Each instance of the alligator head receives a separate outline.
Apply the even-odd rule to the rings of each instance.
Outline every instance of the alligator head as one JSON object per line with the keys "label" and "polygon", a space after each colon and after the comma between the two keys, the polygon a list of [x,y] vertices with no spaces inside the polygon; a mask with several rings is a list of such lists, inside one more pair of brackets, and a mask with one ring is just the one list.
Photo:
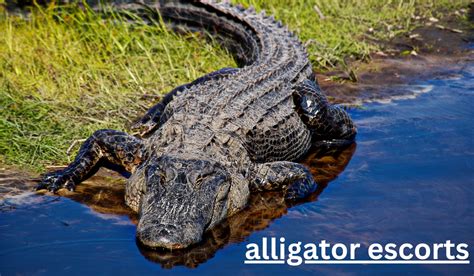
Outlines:
{"label": "alligator head", "polygon": [[153,158],[145,171],[146,190],[141,200],[140,209],[140,217],[137,229],[137,237],[138,241],[148,247],[173,249],[184,248],[201,240],[205,231],[226,217],[228,205],[228,196],[231,184],[230,176],[223,166],[209,160],[187,159],[170,156],[162,156],[157,158]]}

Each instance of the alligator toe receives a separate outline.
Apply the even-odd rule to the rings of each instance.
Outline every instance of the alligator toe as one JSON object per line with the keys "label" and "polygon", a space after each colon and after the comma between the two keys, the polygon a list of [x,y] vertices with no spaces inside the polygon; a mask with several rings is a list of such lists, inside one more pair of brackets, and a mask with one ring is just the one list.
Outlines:
{"label": "alligator toe", "polygon": [[45,175],[39,184],[37,184],[36,189],[37,190],[43,190],[45,189],[51,192],[56,193],[60,188],[64,187],[71,191],[73,191],[75,187],[75,185],[72,180],[66,177],[60,172],[56,172]]}

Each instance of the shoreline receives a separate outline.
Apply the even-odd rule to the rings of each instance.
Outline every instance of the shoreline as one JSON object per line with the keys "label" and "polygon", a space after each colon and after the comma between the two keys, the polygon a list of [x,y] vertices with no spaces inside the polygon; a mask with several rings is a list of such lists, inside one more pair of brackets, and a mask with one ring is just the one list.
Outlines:
{"label": "shoreline", "polygon": [[[353,61],[350,66],[356,69],[353,76],[340,69],[327,72],[316,72],[320,86],[333,103],[356,106],[372,102],[388,103],[392,100],[416,97],[418,93],[407,89],[403,89],[403,85],[411,84],[417,81],[431,78],[451,72],[461,70],[467,64],[474,62],[474,31],[468,24],[473,24],[472,17],[470,22],[462,22],[450,17],[436,23],[415,28],[412,32],[396,37],[391,41],[381,43],[387,51],[379,51],[372,54],[370,62]],[[474,13],[474,4],[472,4],[470,13]],[[386,89],[395,86],[401,90]]]}
{"label": "shoreline", "polygon": [[[473,13],[474,4],[470,4],[470,10],[464,9],[451,11],[439,19],[433,17],[417,20],[421,25],[410,32],[395,36],[388,41],[376,41],[381,49],[371,53],[369,61],[353,60],[346,60],[345,64],[325,72],[315,72],[321,87],[331,102],[351,106],[358,106],[370,102],[378,102],[387,103],[394,99],[413,98],[419,93],[426,92],[426,88],[420,87],[419,91],[414,91],[407,85],[419,80],[429,78],[446,71],[454,71],[461,68],[464,64],[474,61],[474,48],[468,48],[474,40],[474,35],[472,27],[472,16],[465,16]],[[126,129],[128,123],[146,109],[148,104],[161,98],[163,94],[159,94],[152,98],[146,98],[147,93],[145,88],[142,96],[133,110],[116,111],[112,110],[110,115],[107,109],[96,110],[102,99],[96,99],[94,95],[83,95],[86,100],[91,103],[90,109],[79,105],[78,109],[88,110],[82,118],[77,117],[75,109],[71,113],[63,114],[78,119],[80,128],[76,126],[72,129],[68,127],[63,130],[54,129],[54,133],[61,133],[61,137],[51,137],[52,131],[46,121],[57,118],[44,115],[42,124],[46,127],[39,129],[27,129],[27,134],[31,137],[39,137],[41,141],[28,139],[20,142],[26,143],[27,148],[21,144],[24,157],[18,158],[18,162],[10,158],[9,152],[5,152],[5,156],[0,156],[0,169],[5,168],[12,169],[19,172],[24,171],[35,175],[51,165],[60,165],[65,164],[67,158],[63,152],[74,140],[82,138],[85,133],[99,128],[110,128],[120,123],[120,129]],[[47,145],[55,148],[54,155],[47,152],[41,153],[33,162],[31,155],[27,156],[38,143]],[[48,110],[56,108],[53,100],[47,100],[43,103]],[[91,120],[94,114],[103,114],[107,120]],[[115,115],[119,116],[119,121],[109,122],[109,116],[117,119]],[[22,112],[22,105],[18,114],[13,112],[10,116],[16,116]],[[33,97],[29,96],[21,100],[32,101]],[[462,20],[463,16],[469,17],[471,21]],[[31,164],[23,163],[26,156]],[[124,123],[122,118],[126,118],[128,122]],[[82,85],[80,89],[88,89]],[[33,125],[39,123],[32,120]],[[139,90],[144,88],[138,85]],[[17,120],[21,117],[12,118]],[[62,112],[60,108],[58,115]],[[25,128],[30,126],[25,124]]]}

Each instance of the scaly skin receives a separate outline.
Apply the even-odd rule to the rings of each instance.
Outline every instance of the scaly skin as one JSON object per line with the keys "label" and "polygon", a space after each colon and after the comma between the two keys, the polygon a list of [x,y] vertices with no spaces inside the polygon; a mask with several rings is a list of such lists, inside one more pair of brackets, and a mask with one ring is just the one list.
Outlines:
{"label": "scaly skin", "polygon": [[222,73],[218,71],[179,88],[150,110],[137,126],[147,138],[139,139],[120,132],[105,130],[98,131],[84,143],[75,161],[66,169],[47,176],[37,187],[54,191],[61,187],[73,189],[75,185],[89,176],[100,164],[109,163],[120,166],[132,173],[126,188],[126,203],[140,215],[137,231],[137,240],[148,247],[183,248],[200,241],[204,232],[245,207],[251,192],[281,190],[289,200],[304,198],[316,190],[316,184],[307,168],[293,161],[300,159],[313,145],[341,146],[352,142],[356,134],[356,129],[347,113],[342,109],[329,105],[316,82],[305,49],[297,38],[284,26],[270,17],[224,3],[213,3],[201,1],[163,1],[159,4],[152,3],[147,5],[127,4],[114,5],[117,10],[126,9],[146,18],[154,16],[150,11],[159,10],[163,20],[173,22],[170,27],[180,30],[185,27],[190,30],[205,29],[214,34],[221,43],[233,53],[241,68]]}

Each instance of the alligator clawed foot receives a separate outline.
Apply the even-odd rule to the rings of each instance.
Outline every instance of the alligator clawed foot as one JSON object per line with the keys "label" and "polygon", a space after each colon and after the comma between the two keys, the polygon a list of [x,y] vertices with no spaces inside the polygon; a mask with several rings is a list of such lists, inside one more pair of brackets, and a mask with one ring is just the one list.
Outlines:
{"label": "alligator clawed foot", "polygon": [[51,192],[56,193],[59,189],[64,188],[68,189],[70,191],[74,191],[75,187],[75,183],[74,182],[71,178],[66,176],[62,171],[60,171],[51,173],[45,175],[39,184],[35,187],[36,191],[45,189]]}

